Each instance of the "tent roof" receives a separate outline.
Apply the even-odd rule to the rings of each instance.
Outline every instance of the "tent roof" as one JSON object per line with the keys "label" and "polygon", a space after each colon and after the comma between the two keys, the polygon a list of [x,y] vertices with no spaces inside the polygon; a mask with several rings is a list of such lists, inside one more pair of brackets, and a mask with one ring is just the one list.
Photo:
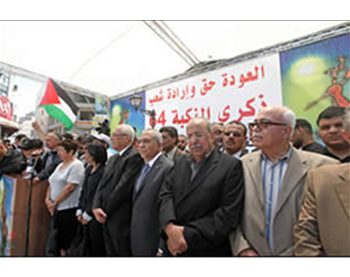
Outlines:
{"label": "tent roof", "polygon": [[[110,96],[114,96],[141,86],[166,78],[183,73],[191,67],[142,21],[14,21],[0,21],[0,61],[66,82],[83,88]],[[345,22],[342,21],[191,21],[165,21],[170,28],[194,54],[202,62],[229,58],[304,36]]]}

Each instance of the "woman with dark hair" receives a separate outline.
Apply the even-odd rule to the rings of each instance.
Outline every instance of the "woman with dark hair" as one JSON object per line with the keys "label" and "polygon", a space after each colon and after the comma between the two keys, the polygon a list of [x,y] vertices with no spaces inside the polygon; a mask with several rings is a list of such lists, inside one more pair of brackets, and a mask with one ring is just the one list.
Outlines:
{"label": "woman with dark hair", "polygon": [[90,143],[85,148],[85,158],[89,165],[87,167],[85,171],[85,179],[84,179],[82,191],[79,202],[79,208],[77,212],[78,221],[82,224],[88,238],[87,240],[88,256],[97,257],[101,257],[106,256],[103,237],[103,232],[102,225],[94,219],[92,208],[92,203],[98,184],[101,179],[105,169],[105,164],[107,160],[107,153],[103,145],[99,143]]}
{"label": "woman with dark hair", "polygon": [[49,179],[50,186],[48,188],[46,196],[45,203],[54,221],[53,228],[57,230],[57,246],[60,256],[66,256],[71,243],[75,235],[77,227],[77,222],[75,216],[78,204],[81,187],[84,176],[84,164],[73,156],[77,148],[77,144],[71,140],[65,140],[60,142],[58,148],[58,154],[62,161],[57,167]]}

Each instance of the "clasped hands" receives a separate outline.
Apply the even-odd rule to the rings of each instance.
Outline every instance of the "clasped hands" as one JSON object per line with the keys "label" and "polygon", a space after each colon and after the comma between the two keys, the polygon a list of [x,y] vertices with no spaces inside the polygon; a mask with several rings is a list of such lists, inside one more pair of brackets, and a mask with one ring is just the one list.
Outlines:
{"label": "clasped hands", "polygon": [[166,235],[167,234],[168,238],[167,243],[168,249],[173,256],[175,256],[179,255],[183,253],[187,250],[187,243],[184,236],[184,228],[183,226],[179,226],[172,223],[170,223],[166,226],[165,231]]}
{"label": "clasped hands", "polygon": [[97,208],[92,210],[94,215],[96,219],[99,223],[104,224],[106,222],[107,218],[107,214],[100,208]]}

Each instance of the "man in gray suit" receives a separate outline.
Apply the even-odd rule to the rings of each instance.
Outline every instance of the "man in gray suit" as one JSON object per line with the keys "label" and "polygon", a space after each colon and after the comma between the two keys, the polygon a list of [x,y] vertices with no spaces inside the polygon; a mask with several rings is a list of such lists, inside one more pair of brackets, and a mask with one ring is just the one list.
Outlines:
{"label": "man in gray suit", "polygon": [[231,238],[232,254],[242,256],[293,256],[293,228],[297,221],[303,200],[306,176],[309,169],[338,162],[336,160],[317,154],[297,150],[292,147],[289,141],[295,125],[295,114],[287,108],[282,106],[269,106],[260,110],[254,122],[249,124],[252,135],[252,141],[260,150],[247,155],[242,158],[244,171],[245,191],[245,201],[243,220],[241,226]]}
{"label": "man in gray suit", "polygon": [[158,248],[160,231],[159,226],[158,197],[160,186],[169,172],[173,164],[173,162],[166,158],[161,152],[162,146],[162,134],[156,130],[148,129],[142,132],[139,142],[139,152],[145,163],[141,172],[135,184],[133,195],[133,202],[131,222],[131,250],[133,256],[156,256]]}

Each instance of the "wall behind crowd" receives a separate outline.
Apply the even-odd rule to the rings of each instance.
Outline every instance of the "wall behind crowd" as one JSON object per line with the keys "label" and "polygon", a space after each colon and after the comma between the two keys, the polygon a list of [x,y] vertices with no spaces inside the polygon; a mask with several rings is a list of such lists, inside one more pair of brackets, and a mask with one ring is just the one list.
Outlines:
{"label": "wall behind crowd", "polygon": [[[346,33],[285,51],[279,51],[237,63],[177,81],[136,93],[143,98],[140,109],[156,110],[156,121],[155,128],[158,129],[165,125],[175,126],[183,134],[187,123],[192,117],[206,117],[212,122],[219,122],[226,123],[232,120],[239,120],[246,124],[252,121],[261,108],[268,105],[283,105],[292,109],[298,117],[307,119],[317,131],[316,120],[317,116],[322,110],[331,105],[348,106],[350,97],[350,64],[349,60],[350,52],[350,34]],[[111,103],[111,132],[118,125],[124,123],[130,124],[136,127],[138,135],[144,128],[151,127],[151,119],[133,108],[130,103],[130,99],[134,94],[115,99]]]}

